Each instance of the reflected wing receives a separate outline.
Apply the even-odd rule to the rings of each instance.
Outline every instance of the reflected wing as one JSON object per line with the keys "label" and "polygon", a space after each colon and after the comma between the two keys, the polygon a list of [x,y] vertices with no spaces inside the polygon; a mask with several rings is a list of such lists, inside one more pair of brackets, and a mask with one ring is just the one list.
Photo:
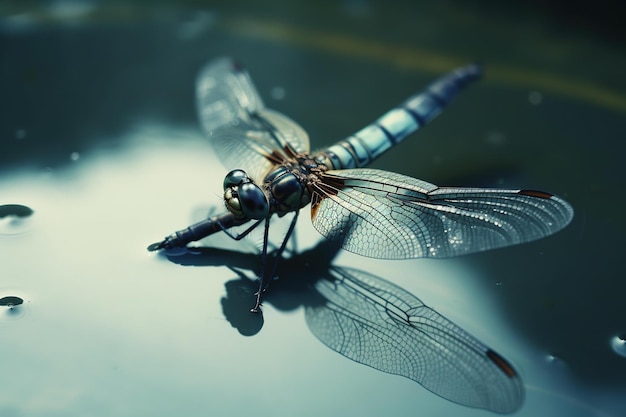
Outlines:
{"label": "reflected wing", "polygon": [[254,179],[261,180],[273,163],[270,155],[280,156],[287,145],[299,153],[309,151],[308,135],[298,124],[281,114],[266,108],[254,86],[248,73],[229,58],[221,58],[212,62],[201,71],[197,81],[197,107],[202,126],[219,158],[228,169],[242,168]]}
{"label": "reflected wing", "polygon": [[567,202],[553,195],[536,191],[438,187],[432,184],[403,175],[372,169],[357,169],[353,170],[329,171],[321,175],[323,182],[313,185],[312,222],[316,229],[328,239],[339,242],[344,249],[365,256],[388,259],[400,259],[424,257],[441,258],[461,255],[531,241],[553,234],[567,225],[573,217],[573,210]]}
{"label": "reflected wing", "polygon": [[434,393],[451,401],[468,406],[482,408],[497,412],[512,412],[521,405],[524,395],[522,382],[515,370],[506,360],[444,317],[425,305],[417,298],[401,288],[373,275],[352,268],[332,268],[335,281],[319,280],[315,285],[316,290],[327,300],[326,304],[307,306],[306,311],[307,324],[316,337],[329,347],[352,360],[385,372],[404,376],[417,382]]}

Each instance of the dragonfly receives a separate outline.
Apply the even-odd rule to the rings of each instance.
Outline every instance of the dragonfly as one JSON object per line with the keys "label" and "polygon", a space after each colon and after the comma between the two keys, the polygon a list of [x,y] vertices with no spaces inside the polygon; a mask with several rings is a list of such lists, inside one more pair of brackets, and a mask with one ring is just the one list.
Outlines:
{"label": "dragonfly", "polygon": [[[301,126],[286,116],[265,106],[247,71],[232,58],[219,58],[208,64],[199,74],[196,86],[196,102],[201,124],[217,156],[229,171],[223,183],[226,211],[168,235],[161,241],[148,246],[149,251],[178,248],[222,231],[237,241],[264,223],[261,271],[255,305],[250,311],[259,312],[263,293],[276,271],[276,266],[293,232],[301,209],[309,205],[312,224],[322,235],[345,250],[368,257],[384,259],[446,258],[514,245],[548,236],[564,228],[573,219],[573,208],[563,199],[547,192],[521,189],[505,189],[442,187],[398,173],[364,167],[436,117],[467,86],[482,76],[480,65],[470,64],[447,73],[361,130],[323,150],[310,152],[309,136]],[[267,266],[270,220],[273,215],[282,217],[293,212],[293,218],[278,250],[271,271]],[[229,229],[249,223],[251,225],[237,235]]]}

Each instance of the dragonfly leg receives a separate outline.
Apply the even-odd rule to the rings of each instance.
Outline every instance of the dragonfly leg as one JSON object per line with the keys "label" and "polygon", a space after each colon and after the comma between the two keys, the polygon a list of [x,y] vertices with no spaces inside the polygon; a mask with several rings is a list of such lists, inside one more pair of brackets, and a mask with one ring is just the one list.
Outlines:
{"label": "dragonfly leg", "polygon": [[257,299],[255,306],[251,310],[251,312],[258,312],[262,299],[262,295],[267,289],[275,275],[279,263],[286,248],[288,242],[293,235],[298,217],[299,211],[296,211],[281,245],[275,253],[275,256],[271,271],[269,275],[265,274],[267,262],[267,248],[268,244],[267,241],[269,228],[267,227],[269,220],[266,224],[266,233],[264,239],[264,244],[262,268],[262,275],[260,279],[259,291],[256,293]]}
{"label": "dragonfly leg", "polygon": [[259,289],[256,294],[256,299],[255,306],[251,310],[252,313],[258,313],[260,308],[262,299],[262,295],[264,288],[265,273],[267,262],[267,252],[269,233],[269,215],[265,220],[263,247],[262,253],[262,257],[261,274],[259,278]]}
{"label": "dragonfly leg", "polygon": [[[295,213],[288,230],[279,249],[277,250],[271,272],[270,279],[274,278],[279,262],[282,257],[282,255],[286,248],[288,242],[293,235],[294,237],[295,225],[296,225],[299,213],[298,209]],[[269,285],[269,283],[265,286]],[[295,244],[294,242],[294,248]],[[295,248],[294,249],[295,254]]]}
{"label": "dragonfly leg", "polygon": [[223,226],[219,220],[216,221],[217,224],[222,230],[226,235],[234,240],[238,241],[242,239],[246,236],[260,224],[264,219],[260,219],[243,232],[240,234],[236,235],[230,232],[228,229]]}

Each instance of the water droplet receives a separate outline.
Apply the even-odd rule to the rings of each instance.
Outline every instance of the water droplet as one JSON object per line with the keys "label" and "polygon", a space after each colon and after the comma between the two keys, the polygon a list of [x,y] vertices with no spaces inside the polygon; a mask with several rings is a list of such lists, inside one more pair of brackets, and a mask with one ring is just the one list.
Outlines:
{"label": "water droplet", "polygon": [[553,366],[563,366],[565,362],[564,361],[561,357],[554,353],[550,353],[545,356],[545,361]]}
{"label": "water droplet", "polygon": [[77,152],[72,152],[70,155],[70,160],[72,161],[76,161],[80,158],[80,154]]}
{"label": "water droplet", "polygon": [[618,335],[611,338],[611,346],[614,351],[614,352],[623,357],[626,357],[626,334],[621,334],[623,335]]}
{"label": "water droplet", "polygon": [[15,204],[7,204],[5,205],[0,205],[0,235],[14,235],[24,233],[29,228],[31,221],[30,222],[31,217],[34,212],[31,208],[23,205]]}
{"label": "water droplet", "polygon": [[24,301],[21,297],[10,295],[5,296],[0,296],[0,306],[5,308],[0,308],[0,326],[8,321],[12,321],[23,318],[27,315],[27,309],[25,308]]}
{"label": "water droplet", "polygon": [[0,219],[7,216],[26,217],[30,216],[35,212],[31,208],[23,205],[15,204],[9,204],[5,205],[0,205]]}
{"label": "water droplet", "polygon": [[540,105],[543,99],[543,95],[540,92],[536,91],[531,91],[528,96],[528,99],[531,105]]}
{"label": "water droplet", "polygon": [[275,100],[283,100],[286,96],[286,89],[280,86],[276,86],[271,89],[270,94],[271,98]]}
{"label": "water droplet", "polygon": [[15,296],[7,296],[0,298],[0,306],[3,306],[11,308],[18,306],[22,304],[24,300],[22,298]]}

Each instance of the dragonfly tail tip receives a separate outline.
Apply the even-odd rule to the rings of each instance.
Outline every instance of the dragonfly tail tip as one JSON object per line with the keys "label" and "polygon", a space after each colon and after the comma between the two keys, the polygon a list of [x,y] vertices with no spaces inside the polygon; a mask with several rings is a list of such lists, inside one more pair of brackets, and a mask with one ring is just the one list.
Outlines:
{"label": "dragonfly tail tip", "polygon": [[160,242],[158,242],[150,244],[147,248],[147,250],[151,252],[156,251],[162,248],[164,242],[162,241]]}

